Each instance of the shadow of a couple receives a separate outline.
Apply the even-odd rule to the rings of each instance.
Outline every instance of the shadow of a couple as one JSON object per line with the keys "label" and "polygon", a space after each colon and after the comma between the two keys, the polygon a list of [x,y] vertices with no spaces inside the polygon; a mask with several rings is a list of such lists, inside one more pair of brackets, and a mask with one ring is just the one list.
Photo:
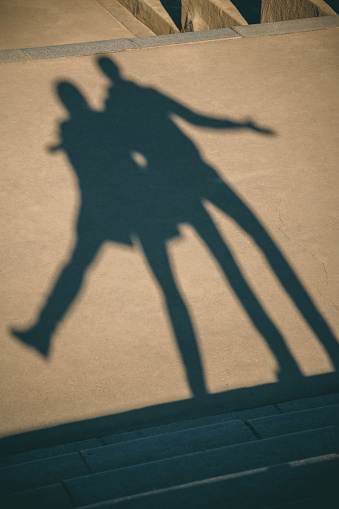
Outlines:
{"label": "shadow of a couple", "polygon": [[252,322],[269,346],[280,368],[278,375],[280,380],[298,380],[302,375],[282,335],[257,298],[204,206],[204,201],[210,202],[232,218],[255,242],[262,252],[271,268],[303,317],[326,350],[335,368],[339,367],[338,344],[331,330],[280,250],[254,213],[216,171],[204,161],[195,145],[180,129],[173,119],[177,116],[194,125],[214,129],[249,129],[265,135],[273,134],[271,130],[261,128],[251,122],[238,122],[227,119],[213,118],[196,112],[153,89],[144,87],[123,78],[116,64],[106,57],[98,59],[99,68],[112,80],[104,111],[97,111],[90,108],[81,92],[70,82],[60,82],[57,87],[58,94],[70,117],[61,124],[60,133],[61,142],[50,151],[63,150],[67,155],[78,179],[81,201],[76,227],[76,243],[73,253],[61,272],[34,325],[26,330],[11,330],[15,336],[44,355],[48,354],[53,333],[79,292],[86,272],[104,242],[110,241],[141,248],[160,287],[186,371],[188,383],[194,396],[201,396],[207,393],[203,369],[194,329],[187,307],[174,279],[166,244],[171,239],[179,235],[178,225],[185,223],[193,227],[219,264],[227,280]]}

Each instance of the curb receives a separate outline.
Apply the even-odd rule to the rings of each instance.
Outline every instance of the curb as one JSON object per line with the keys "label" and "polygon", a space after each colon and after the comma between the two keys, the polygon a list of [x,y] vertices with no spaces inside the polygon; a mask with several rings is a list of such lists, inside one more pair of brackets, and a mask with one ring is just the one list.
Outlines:
{"label": "curb", "polygon": [[339,27],[339,15],[287,21],[241,26],[204,31],[134,38],[125,38],[101,41],[69,44],[41,47],[6,50],[0,50],[0,63],[5,63],[67,57],[91,55],[95,54],[142,49],[165,46],[237,38],[259,37],[320,30]]}

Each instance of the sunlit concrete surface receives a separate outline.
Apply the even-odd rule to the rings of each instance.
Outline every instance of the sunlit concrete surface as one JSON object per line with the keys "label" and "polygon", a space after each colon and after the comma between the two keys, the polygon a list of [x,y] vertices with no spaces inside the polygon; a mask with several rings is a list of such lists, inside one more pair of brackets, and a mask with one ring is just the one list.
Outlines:
{"label": "sunlit concrete surface", "polygon": [[71,0],[0,0],[0,50],[75,43],[131,37],[152,35],[153,33],[137,20],[116,0]]}
{"label": "sunlit concrete surface", "polygon": [[[338,338],[338,145],[338,28],[266,37],[228,39],[107,54],[121,72],[122,88],[133,84],[130,100],[127,91],[115,110],[105,111],[105,100],[119,93],[99,65],[97,55],[0,64],[2,166],[0,192],[2,213],[1,232],[1,375],[2,395],[0,432],[7,435],[193,397],[163,296],[141,249],[138,234],[130,235],[130,241],[105,242],[88,268],[84,283],[53,334],[46,357],[23,342],[10,330],[23,331],[33,327],[75,246],[75,224],[80,205],[84,205],[75,169],[65,151],[55,149],[61,142],[60,124],[70,117],[57,92],[57,84],[67,81],[79,90],[91,108],[124,127],[124,142],[139,174],[153,179],[148,154],[163,162],[154,170],[171,169],[171,161],[190,176],[193,188],[197,162],[225,182],[252,212],[289,265],[322,321]],[[271,351],[271,335],[260,333],[244,307],[244,301],[236,297],[214,255],[212,242],[202,243],[200,222],[172,219],[178,234],[166,243],[174,276],[191,320],[202,363],[202,374],[209,394],[272,383],[287,383],[290,375],[284,354],[278,360]],[[283,287],[285,267],[271,268],[250,223],[248,236],[239,225],[241,215],[234,221],[201,192],[200,198],[235,262],[241,270],[266,317],[283,338],[303,378],[338,370],[338,345],[332,337],[329,344],[306,323],[301,307]],[[83,129],[76,142],[101,158],[104,150],[117,150],[114,137],[107,146],[107,134],[90,136],[102,122],[99,113]],[[140,87],[150,87],[161,105],[170,104],[167,114],[157,120],[155,111]],[[124,181],[124,161],[117,154],[110,163],[120,183]],[[129,181],[135,194],[126,205],[128,211],[140,206],[134,181]],[[171,121],[180,129],[173,138],[160,138]],[[104,215],[98,207],[100,223],[109,229],[116,219]],[[177,140],[190,147],[180,164]],[[228,120],[233,123],[216,130],[211,119]],[[93,163],[91,176],[95,188],[97,167]],[[292,379],[292,393],[298,389],[298,377]],[[187,112],[200,113],[201,122]],[[241,294],[239,280],[235,284],[236,293]],[[227,274],[231,280],[234,273],[229,265]],[[158,228],[151,232],[155,243]],[[323,345],[330,344],[331,356]],[[152,152],[151,139],[157,140]],[[121,121],[113,113],[120,111]],[[143,154],[142,138],[147,146]]]}

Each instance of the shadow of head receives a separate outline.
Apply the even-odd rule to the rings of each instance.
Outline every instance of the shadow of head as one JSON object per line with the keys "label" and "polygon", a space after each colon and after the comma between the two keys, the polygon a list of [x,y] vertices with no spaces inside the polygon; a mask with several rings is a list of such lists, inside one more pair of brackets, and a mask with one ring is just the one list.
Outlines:
{"label": "shadow of head", "polygon": [[119,67],[110,59],[106,57],[100,57],[97,61],[98,65],[102,71],[111,81],[116,83],[120,81],[122,81],[122,79]]}

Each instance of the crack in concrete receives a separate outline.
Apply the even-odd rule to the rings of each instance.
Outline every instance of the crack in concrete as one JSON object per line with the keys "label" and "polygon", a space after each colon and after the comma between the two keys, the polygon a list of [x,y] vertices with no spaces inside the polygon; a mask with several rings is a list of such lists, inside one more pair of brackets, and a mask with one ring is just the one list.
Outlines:
{"label": "crack in concrete", "polygon": [[276,207],[276,212],[277,210],[278,216],[281,224],[282,225],[278,226],[279,233],[280,232],[290,241],[291,241],[290,237],[284,232],[282,228],[285,226],[283,221],[282,218],[281,212],[279,208],[280,204],[281,204],[282,200],[280,199]]}
{"label": "crack in concrete", "polygon": [[[325,276],[322,284],[329,286],[329,279],[325,263],[318,259],[314,253],[310,250],[307,249],[297,241],[298,247],[310,254],[314,259],[315,263],[321,265]],[[281,224],[278,227],[278,231],[281,232],[291,243],[291,238],[284,232],[283,228],[285,225],[279,207],[282,201],[281,198],[276,206],[276,211],[278,215]],[[324,298],[328,299],[328,300],[337,311],[339,311],[339,307],[334,303],[332,299],[328,293],[324,294],[317,285],[317,290],[319,294]]]}

